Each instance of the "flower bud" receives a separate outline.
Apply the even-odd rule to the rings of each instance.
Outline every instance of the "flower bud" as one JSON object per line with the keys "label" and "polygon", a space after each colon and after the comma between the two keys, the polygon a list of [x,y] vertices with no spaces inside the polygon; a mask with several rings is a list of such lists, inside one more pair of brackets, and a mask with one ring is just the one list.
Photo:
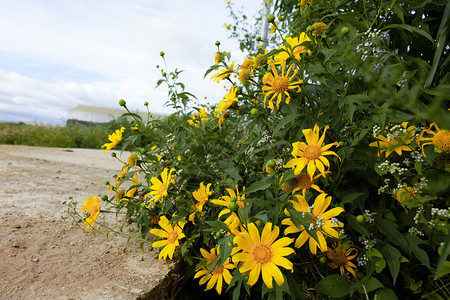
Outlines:
{"label": "flower bud", "polygon": [[116,157],[116,153],[115,152],[111,152],[111,157],[114,157],[112,158]]}
{"label": "flower bud", "polygon": [[340,33],[344,35],[348,34],[349,30],[349,28],[344,26],[345,27],[342,27],[340,32],[342,32]]}
{"label": "flower bud", "polygon": [[126,101],[122,99],[120,100],[119,101],[119,105],[123,107],[126,105]]}
{"label": "flower bud", "polygon": [[148,106],[148,102],[146,102],[148,101],[144,102],[144,106]]}
{"label": "flower bud", "polygon": [[221,42],[220,44],[220,41],[216,41],[215,44],[216,46],[220,46]]}
{"label": "flower bud", "polygon": [[106,201],[108,200],[108,196],[106,195],[102,195],[101,198],[101,200]]}
{"label": "flower bud", "polygon": [[315,28],[311,25],[307,27],[306,31],[308,32],[312,32],[314,29]]}
{"label": "flower bud", "polygon": [[256,118],[259,117],[260,113],[259,109],[257,108],[252,108],[250,112],[252,116]]}
{"label": "flower bud", "polygon": [[160,53],[161,58],[162,56],[163,58],[165,54],[162,50]]}
{"label": "flower bud", "polygon": [[275,16],[273,14],[269,14],[267,17],[267,22],[272,23],[275,21]]}

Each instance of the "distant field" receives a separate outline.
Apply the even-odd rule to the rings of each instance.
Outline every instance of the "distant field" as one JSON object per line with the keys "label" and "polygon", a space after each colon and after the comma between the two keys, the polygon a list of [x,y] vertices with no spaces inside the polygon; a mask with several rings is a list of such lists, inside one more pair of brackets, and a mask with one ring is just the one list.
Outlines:
{"label": "distant field", "polygon": [[108,135],[120,126],[118,121],[113,121],[109,123],[92,126],[86,126],[79,124],[69,124],[66,126],[40,125],[34,125],[22,123],[0,123],[0,144],[23,145],[36,146],[53,147],[76,148],[86,148],[99,149],[108,139]]}

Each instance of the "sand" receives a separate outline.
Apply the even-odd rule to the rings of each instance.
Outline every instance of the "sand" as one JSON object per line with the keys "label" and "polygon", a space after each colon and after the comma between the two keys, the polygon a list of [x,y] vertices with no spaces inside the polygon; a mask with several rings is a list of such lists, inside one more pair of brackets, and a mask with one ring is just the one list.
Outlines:
{"label": "sand", "polygon": [[[112,181],[112,175],[118,173],[122,166],[120,162],[100,150],[51,148],[8,145],[0,145],[0,299],[135,299],[152,289],[170,270],[171,264],[158,261],[156,251],[152,251],[148,245],[141,251],[138,240],[133,239],[128,242],[126,238],[111,234],[107,238],[106,231],[94,232],[85,232],[68,220],[62,220],[61,216],[67,208],[62,203],[72,197],[81,206],[87,196],[110,194],[104,183],[106,179]],[[121,219],[110,214],[97,220],[115,226],[121,223]],[[123,159],[127,160],[128,154],[123,153]]]}

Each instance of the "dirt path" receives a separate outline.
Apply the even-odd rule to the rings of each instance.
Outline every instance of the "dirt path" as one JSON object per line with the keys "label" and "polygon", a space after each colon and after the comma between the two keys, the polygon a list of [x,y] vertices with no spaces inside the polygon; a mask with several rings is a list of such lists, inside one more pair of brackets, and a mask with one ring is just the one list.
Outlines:
{"label": "dirt path", "polygon": [[[85,233],[68,221],[61,220],[61,216],[66,207],[61,204],[71,196],[81,205],[84,197],[109,193],[103,181],[112,179],[111,175],[120,170],[121,164],[109,155],[103,154],[101,150],[69,149],[0,145],[0,299],[134,299],[152,288],[168,273],[170,265],[158,261],[156,252],[152,252],[148,248],[143,251],[139,248],[139,242],[132,240],[129,244],[125,238],[111,235],[107,238],[105,232]],[[116,223],[110,214],[106,221],[110,223]]]}

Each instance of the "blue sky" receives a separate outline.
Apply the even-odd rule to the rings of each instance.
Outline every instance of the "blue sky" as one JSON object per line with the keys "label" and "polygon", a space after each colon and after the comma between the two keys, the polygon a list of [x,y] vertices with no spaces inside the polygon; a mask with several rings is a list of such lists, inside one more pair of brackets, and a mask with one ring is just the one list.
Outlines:
{"label": "blue sky", "polygon": [[[213,62],[216,49],[215,40],[221,41],[221,49],[230,51],[237,62],[242,61],[245,55],[239,52],[237,41],[228,39],[229,35],[224,25],[232,22],[224,0],[168,0],[164,1],[150,0],[17,0],[11,1],[1,0],[0,20],[0,121],[48,123],[64,124],[67,117],[67,110],[80,104],[118,108],[118,99],[125,99],[131,109],[144,110],[143,102],[148,101],[154,113],[171,113],[163,105],[166,100],[167,90],[163,88],[154,89],[160,75],[155,65],[164,65],[158,53],[165,51],[169,70],[178,68],[186,71],[181,76],[181,81],[186,84],[186,89],[194,94],[203,103],[216,103],[224,96],[224,87],[202,76]],[[234,6],[240,9],[241,5],[248,16],[256,16],[262,5],[262,0],[234,0]]]}

